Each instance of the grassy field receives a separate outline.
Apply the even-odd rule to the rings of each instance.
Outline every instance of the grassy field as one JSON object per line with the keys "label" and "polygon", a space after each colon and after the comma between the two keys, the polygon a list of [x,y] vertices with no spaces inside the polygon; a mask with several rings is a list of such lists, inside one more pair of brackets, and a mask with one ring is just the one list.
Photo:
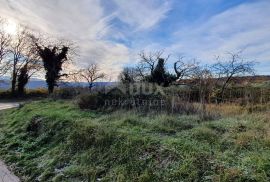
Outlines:
{"label": "grassy field", "polygon": [[27,104],[21,108],[0,112],[0,155],[24,181],[65,181],[69,182],[84,181],[209,181],[270,181],[270,114],[267,106],[261,106],[248,109],[231,105],[219,106],[212,105],[207,108],[221,114],[221,118],[211,121],[201,121],[198,116],[156,114],[140,115],[133,112],[121,111],[110,113],[101,113],[89,111],[81,111],[72,103],[68,101],[55,101],[45,100]]}

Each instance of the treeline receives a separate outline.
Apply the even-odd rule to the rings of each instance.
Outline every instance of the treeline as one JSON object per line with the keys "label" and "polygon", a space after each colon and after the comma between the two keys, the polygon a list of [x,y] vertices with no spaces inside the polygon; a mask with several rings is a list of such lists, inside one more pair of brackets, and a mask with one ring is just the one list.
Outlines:
{"label": "treeline", "polygon": [[200,98],[202,102],[211,98],[215,98],[218,103],[222,102],[224,100],[225,92],[235,79],[247,75],[255,75],[254,65],[257,63],[253,61],[244,60],[239,53],[228,53],[228,56],[226,60],[222,60],[219,56],[213,65],[202,65],[194,60],[189,61],[185,61],[183,57],[180,58],[172,64],[172,68],[168,69],[169,56],[163,56],[163,52],[158,52],[154,53],[148,53],[143,52],[140,54],[141,60],[136,66],[124,68],[119,77],[122,83],[126,84],[130,84],[138,82],[150,82],[164,87],[168,87],[172,85],[185,85],[198,94],[197,98]]}
{"label": "treeline", "polygon": [[[71,64],[76,54],[75,46],[71,42],[49,38],[49,37],[39,35],[22,26],[19,27],[15,35],[8,34],[4,29],[6,25],[6,21],[0,18],[0,76],[6,75],[10,75],[11,79],[11,91],[12,95],[23,95],[25,92],[25,88],[31,77],[35,75],[39,76],[44,75],[47,83],[49,95],[53,92],[59,81],[63,79],[78,82],[87,82],[90,92],[96,82],[111,76],[103,72],[99,65],[93,63],[83,69],[73,70],[67,69],[67,65]],[[188,62],[182,57],[173,63],[168,65],[171,56],[165,56],[162,51],[152,53],[140,52],[140,62],[135,67],[125,67],[119,76],[119,80],[125,85],[141,82],[151,83],[156,84],[162,87],[168,87],[172,85],[187,85],[192,89],[198,91],[201,102],[205,102],[207,95],[216,98],[216,102],[220,103],[224,100],[225,92],[236,77],[240,77],[246,75],[254,75],[254,70],[255,62],[246,60],[241,57],[240,53],[228,53],[228,59],[222,60],[218,57],[213,65],[203,65],[193,60]]]}
{"label": "treeline", "polygon": [[25,91],[25,87],[29,81],[32,76],[36,75],[45,74],[46,81],[48,86],[49,93],[52,93],[59,79],[60,79],[67,74],[63,74],[63,65],[70,61],[69,57],[71,53],[70,49],[72,48],[70,43],[57,40],[52,41],[52,39],[38,35],[33,32],[25,27],[21,26],[17,28],[16,34],[12,35],[5,31],[6,22],[4,19],[0,19],[0,76],[10,75],[11,81],[11,91],[12,95],[23,95]]}

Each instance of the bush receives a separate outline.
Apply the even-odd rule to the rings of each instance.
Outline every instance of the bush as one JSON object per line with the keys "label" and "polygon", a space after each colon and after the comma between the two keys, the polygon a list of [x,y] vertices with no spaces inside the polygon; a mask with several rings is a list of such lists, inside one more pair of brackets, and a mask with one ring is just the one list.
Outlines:
{"label": "bush", "polygon": [[78,90],[77,92],[76,88],[70,87],[65,87],[67,88],[62,88],[55,90],[55,91],[51,96],[52,98],[57,99],[72,99],[78,95]]}
{"label": "bush", "polygon": [[43,88],[38,88],[36,89],[27,90],[26,92],[26,96],[31,98],[32,97],[46,97],[48,96],[48,92],[47,89]]}
{"label": "bush", "polygon": [[76,102],[80,109],[101,110],[111,111],[122,110],[122,109],[127,110],[133,110],[137,111],[141,113],[158,112],[162,112],[175,114],[194,115],[192,114],[199,115],[203,115],[202,120],[211,120],[215,119],[220,116],[212,112],[208,112],[204,113],[201,108],[198,104],[190,103],[182,100],[178,97],[172,97],[164,95],[158,94],[145,94],[129,95],[116,92],[110,92],[112,93],[105,94],[99,93],[85,94],[78,96]]}
{"label": "bush", "polygon": [[34,98],[44,98],[48,96],[48,93],[46,89],[42,88],[37,88],[39,89],[30,89],[25,91],[27,92],[23,95],[19,95],[19,94],[12,95],[11,91],[9,90],[5,91],[1,91],[0,94],[0,98],[3,99],[11,99],[15,98],[17,99]]}
{"label": "bush", "polygon": [[95,110],[103,108],[105,103],[104,102],[104,101],[100,95],[98,94],[83,94],[85,95],[80,95],[77,99],[77,105],[78,105],[80,109],[86,109]]}

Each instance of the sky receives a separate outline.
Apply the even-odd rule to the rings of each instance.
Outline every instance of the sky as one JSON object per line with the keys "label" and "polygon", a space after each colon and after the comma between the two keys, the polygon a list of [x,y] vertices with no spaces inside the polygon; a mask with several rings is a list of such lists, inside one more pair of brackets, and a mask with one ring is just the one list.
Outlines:
{"label": "sky", "polygon": [[131,66],[136,64],[139,60],[138,52],[143,51],[154,51],[163,50],[165,55],[170,53],[172,62],[180,56],[184,56],[186,60],[196,59],[203,64],[210,64],[214,62],[217,55],[226,58],[226,53],[242,51],[242,55],[245,59],[257,61],[259,65],[256,65],[257,74],[270,74],[270,0],[45,0],[0,0],[0,16],[27,26],[37,31],[43,32],[53,36],[72,40],[79,47],[78,52],[79,56],[76,62],[79,67],[84,67],[93,62],[99,63],[103,69],[114,78],[124,66]]}

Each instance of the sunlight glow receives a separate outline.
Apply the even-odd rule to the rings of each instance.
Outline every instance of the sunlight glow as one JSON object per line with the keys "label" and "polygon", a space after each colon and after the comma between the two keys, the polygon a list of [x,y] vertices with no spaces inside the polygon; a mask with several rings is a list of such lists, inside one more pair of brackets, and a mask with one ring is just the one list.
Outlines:
{"label": "sunlight glow", "polygon": [[11,20],[8,20],[4,28],[5,32],[11,35],[15,35],[17,31],[18,26],[16,25],[18,24]]}

